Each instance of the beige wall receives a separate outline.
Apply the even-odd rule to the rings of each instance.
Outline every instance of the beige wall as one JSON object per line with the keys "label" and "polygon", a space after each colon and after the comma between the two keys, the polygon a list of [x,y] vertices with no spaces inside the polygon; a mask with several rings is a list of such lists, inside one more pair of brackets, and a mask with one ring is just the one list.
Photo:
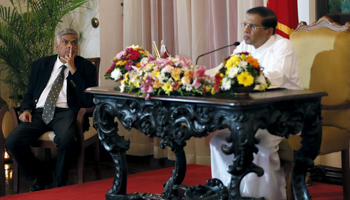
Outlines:
{"label": "beige wall", "polygon": [[121,4],[124,0],[101,0],[100,3],[100,52],[101,58],[100,79],[101,81],[100,86],[114,86],[115,84],[113,81],[109,80],[108,81],[103,78],[104,73],[111,67],[113,57],[120,51],[125,48],[123,45],[123,8]]}

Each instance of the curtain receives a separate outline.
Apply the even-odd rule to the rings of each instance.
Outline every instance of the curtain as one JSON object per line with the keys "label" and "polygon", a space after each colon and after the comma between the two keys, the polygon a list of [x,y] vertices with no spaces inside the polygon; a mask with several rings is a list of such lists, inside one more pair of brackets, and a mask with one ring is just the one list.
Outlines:
{"label": "curtain", "polygon": [[[138,45],[151,52],[155,55],[152,45],[153,40],[156,43],[159,49],[162,39],[172,56],[179,55],[191,60],[194,65],[199,56],[205,53],[242,40],[243,36],[243,30],[240,25],[244,20],[246,10],[253,7],[264,5],[264,0],[129,0],[124,1],[123,22],[123,46]],[[174,160],[174,155],[167,150],[163,150],[159,149],[159,143],[161,139],[151,139],[147,137],[135,130],[129,131],[120,130],[121,134],[131,141],[131,147],[127,154],[136,155],[148,155],[153,154],[156,158],[163,157],[168,157]],[[187,163],[192,163],[210,165],[210,158],[209,147],[206,143],[204,138],[193,138],[187,142],[187,144],[185,148]],[[234,50],[233,46],[202,57],[198,58],[198,65],[204,65],[208,69],[215,67]]]}

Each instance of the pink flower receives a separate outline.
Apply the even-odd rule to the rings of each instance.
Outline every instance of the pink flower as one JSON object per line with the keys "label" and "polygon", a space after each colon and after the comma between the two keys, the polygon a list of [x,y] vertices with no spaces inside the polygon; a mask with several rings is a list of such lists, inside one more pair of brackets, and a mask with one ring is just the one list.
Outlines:
{"label": "pink flower", "polygon": [[164,69],[165,72],[170,73],[171,73],[171,71],[175,68],[169,65],[167,65],[163,68],[162,72]]}
{"label": "pink flower", "polygon": [[204,75],[205,75],[206,68],[204,66],[200,66],[200,68],[199,69],[195,69],[194,72],[194,76],[193,74],[194,79],[193,81],[193,85],[196,89],[200,87],[202,84],[201,85],[201,80],[202,80]]}
{"label": "pink flower", "polygon": [[178,62],[173,63],[176,65],[174,66],[179,66],[183,68],[184,69],[185,69],[189,68],[191,64],[191,60],[187,60],[186,58],[178,56],[177,54],[175,58],[177,61]]}
{"label": "pink flower", "polygon": [[153,92],[152,81],[151,75],[149,74],[146,79],[147,80],[142,80],[143,82],[143,86],[142,84],[140,88],[142,93],[149,93]]}
{"label": "pink flower", "polygon": [[197,89],[198,88],[202,85],[200,81],[201,79],[196,77],[193,81],[193,87]]}
{"label": "pink flower", "polygon": [[150,98],[150,93],[147,93],[146,98],[145,96],[145,100],[149,100]]}
{"label": "pink flower", "polygon": [[133,70],[132,69],[133,63],[131,60],[129,60],[126,65],[125,68],[129,71]]}
{"label": "pink flower", "polygon": [[200,68],[199,69],[195,69],[194,72],[194,77],[203,77],[205,73],[206,69],[204,66],[200,66]]}
{"label": "pink flower", "polygon": [[123,51],[119,52],[116,56],[117,59],[121,59],[121,58],[125,53],[124,49]]}

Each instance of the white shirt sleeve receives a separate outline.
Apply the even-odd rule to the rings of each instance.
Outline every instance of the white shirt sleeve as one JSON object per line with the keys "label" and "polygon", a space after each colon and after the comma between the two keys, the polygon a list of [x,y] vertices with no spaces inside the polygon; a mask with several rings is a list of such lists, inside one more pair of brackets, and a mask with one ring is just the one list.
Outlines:
{"label": "white shirt sleeve", "polygon": [[264,70],[264,74],[270,81],[272,85],[274,85],[290,89],[302,89],[300,82],[298,71],[298,62],[297,57],[292,45],[289,40],[279,40],[274,44],[272,48],[269,49],[268,63],[268,70]]}

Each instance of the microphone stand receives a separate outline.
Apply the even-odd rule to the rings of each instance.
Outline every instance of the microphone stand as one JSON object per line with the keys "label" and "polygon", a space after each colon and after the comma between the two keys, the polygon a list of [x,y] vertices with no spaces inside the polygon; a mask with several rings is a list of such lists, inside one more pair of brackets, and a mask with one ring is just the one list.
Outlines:
{"label": "microphone stand", "polygon": [[233,46],[237,46],[241,43],[239,42],[235,42],[235,43],[222,47],[218,49],[216,49],[212,51],[199,55],[196,60],[196,66],[198,63],[198,59],[203,56],[214,52],[228,47]]}

